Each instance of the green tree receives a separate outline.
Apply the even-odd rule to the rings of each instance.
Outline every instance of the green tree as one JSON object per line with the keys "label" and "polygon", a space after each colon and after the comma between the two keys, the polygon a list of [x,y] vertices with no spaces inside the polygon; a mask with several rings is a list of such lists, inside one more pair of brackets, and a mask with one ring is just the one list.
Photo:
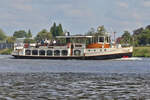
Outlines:
{"label": "green tree", "polygon": [[[143,35],[143,31],[146,30],[142,27],[140,28],[139,28],[133,31],[133,36],[132,34],[134,46],[139,46],[140,45],[146,44],[145,40],[145,36]],[[143,43],[144,44],[142,44],[142,43]]]}
{"label": "green tree", "polygon": [[97,33],[100,35],[105,35],[106,30],[104,26],[102,25],[101,27],[100,25],[97,29]]}
{"label": "green tree", "polygon": [[16,39],[15,37],[9,36],[8,36],[6,40],[6,43],[15,43]]}
{"label": "green tree", "polygon": [[129,32],[128,31],[124,31],[124,33],[121,38],[121,43],[124,44],[132,44],[132,38]]}
{"label": "green tree", "polygon": [[7,37],[5,33],[1,28],[0,30],[0,41],[4,41]]}
{"label": "green tree", "polygon": [[25,32],[27,31],[21,30],[17,31],[15,31],[13,35],[13,37],[18,38],[25,38],[27,33]]}
{"label": "green tree", "polygon": [[31,30],[29,29],[27,34],[26,32],[26,38],[31,38],[32,36]]}
{"label": "green tree", "polygon": [[45,29],[44,29],[40,31],[35,38],[37,40],[42,41],[40,40],[51,39],[52,38],[52,34]]}
{"label": "green tree", "polygon": [[33,39],[26,38],[25,40],[24,38],[24,43],[33,43],[37,42]]}
{"label": "green tree", "polygon": [[146,29],[149,29],[150,31],[150,25],[148,25],[147,24]]}
{"label": "green tree", "polygon": [[92,28],[85,34],[88,35],[95,35],[96,33],[94,28]]}
{"label": "green tree", "polygon": [[60,36],[64,36],[65,35],[63,31],[62,25],[60,24],[57,26],[55,22],[54,22],[53,26],[50,28],[50,32],[51,32],[53,37]]}
{"label": "green tree", "polygon": [[58,36],[63,36],[64,35],[62,25],[60,23],[57,27],[56,31]]}
{"label": "green tree", "polygon": [[54,37],[58,36],[57,31],[57,27],[55,21],[52,27],[51,26],[50,32],[51,32],[53,37]]}
{"label": "green tree", "polygon": [[145,29],[140,33],[142,34],[139,34],[137,38],[138,38],[138,44],[141,45],[145,45],[150,44],[150,30],[147,28]]}
{"label": "green tree", "polygon": [[144,29],[143,28],[142,26],[141,28],[139,28],[133,31],[133,36],[135,36],[141,34]]}

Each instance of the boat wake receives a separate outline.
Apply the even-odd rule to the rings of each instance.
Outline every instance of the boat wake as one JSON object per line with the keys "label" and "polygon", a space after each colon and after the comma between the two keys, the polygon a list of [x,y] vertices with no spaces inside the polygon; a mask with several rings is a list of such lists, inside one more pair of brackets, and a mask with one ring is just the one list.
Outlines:
{"label": "boat wake", "polygon": [[138,60],[142,60],[142,58],[136,57],[131,57],[127,58],[122,58],[116,59],[114,60],[125,61],[133,61]]}

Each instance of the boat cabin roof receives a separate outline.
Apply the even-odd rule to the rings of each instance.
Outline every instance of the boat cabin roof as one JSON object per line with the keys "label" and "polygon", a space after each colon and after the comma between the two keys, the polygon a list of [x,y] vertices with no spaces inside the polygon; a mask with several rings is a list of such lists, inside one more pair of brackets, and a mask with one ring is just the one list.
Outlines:
{"label": "boat cabin roof", "polygon": [[70,36],[56,36],[56,38],[92,38],[94,36],[81,36],[74,35]]}

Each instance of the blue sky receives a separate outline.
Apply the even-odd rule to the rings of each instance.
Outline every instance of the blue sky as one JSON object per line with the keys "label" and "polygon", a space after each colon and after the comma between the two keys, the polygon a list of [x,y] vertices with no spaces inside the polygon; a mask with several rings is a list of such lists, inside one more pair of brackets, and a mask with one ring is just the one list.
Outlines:
{"label": "blue sky", "polygon": [[31,29],[32,32],[35,36],[40,30],[45,29],[49,30],[54,21],[59,24],[60,23],[62,24],[64,29],[70,31],[72,35],[73,34],[83,34],[88,31],[91,27],[95,28],[100,25],[104,25],[109,32],[114,31],[116,31],[118,36],[122,34],[124,30],[128,30],[132,32],[132,30],[141,27],[145,27],[145,26],[150,24],[150,0],[1,0],[0,3],[0,28],[9,35],[12,35],[14,31],[22,29],[22,30],[26,30]]}

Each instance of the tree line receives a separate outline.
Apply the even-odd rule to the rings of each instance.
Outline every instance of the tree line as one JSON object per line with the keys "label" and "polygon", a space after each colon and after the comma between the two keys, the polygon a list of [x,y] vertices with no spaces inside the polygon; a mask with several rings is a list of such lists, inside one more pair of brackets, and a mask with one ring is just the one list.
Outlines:
{"label": "tree line", "polygon": [[54,21],[52,28],[51,26],[49,32],[47,29],[43,29],[39,32],[37,34],[34,38],[33,35],[30,29],[28,31],[22,30],[15,31],[12,36],[7,36],[3,30],[1,28],[0,31],[0,42],[13,43],[16,41],[16,38],[25,38],[24,41],[24,43],[35,43],[35,42],[47,39],[51,39],[56,37],[57,36],[64,36],[64,34],[65,34],[61,24],[57,25],[56,24]]}
{"label": "tree line", "polygon": [[116,43],[127,44],[137,46],[150,46],[150,25],[149,25],[144,28],[142,27],[134,30],[132,35],[129,31],[124,31],[123,35],[120,37],[118,37],[116,41],[118,42]]}
{"label": "tree line", "polygon": [[[0,42],[13,43],[16,41],[16,38],[25,38],[24,41],[24,43],[35,43],[35,42],[47,39],[49,40],[55,38],[57,36],[64,36],[65,34],[65,33],[61,24],[56,25],[55,21],[52,26],[51,26],[49,30],[45,29],[43,29],[39,32],[37,34],[34,38],[33,35],[30,29],[28,31],[22,30],[15,31],[12,36],[8,36],[2,31],[4,30],[0,29]],[[132,35],[129,31],[124,31],[124,32],[120,38],[119,36],[116,40],[117,43],[123,44],[127,44],[137,46],[150,46],[150,25],[149,25],[144,28],[142,27],[134,30]],[[103,35],[107,33],[107,32],[104,26],[99,26],[96,31],[94,28],[92,28],[84,35]]]}
{"label": "tree line", "polygon": [[[115,42],[119,44],[126,45],[142,46],[150,46],[150,25],[147,25],[144,29],[143,27],[133,30],[133,34],[132,35],[129,31],[125,30],[122,35],[122,36],[117,38]],[[107,34],[107,32],[104,26],[100,26],[96,29],[98,30],[96,30],[93,28],[92,28],[85,34],[88,35],[102,35]]]}

